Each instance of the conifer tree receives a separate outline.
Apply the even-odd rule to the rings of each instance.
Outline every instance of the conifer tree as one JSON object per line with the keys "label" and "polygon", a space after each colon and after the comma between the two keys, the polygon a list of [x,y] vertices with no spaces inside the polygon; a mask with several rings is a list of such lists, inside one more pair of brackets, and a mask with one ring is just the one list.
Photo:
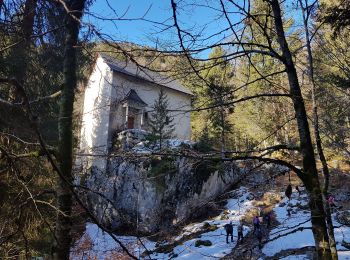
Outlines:
{"label": "conifer tree", "polygon": [[208,118],[214,132],[218,134],[220,138],[222,156],[224,156],[227,134],[232,132],[233,125],[229,120],[228,115],[233,112],[233,107],[227,106],[227,102],[232,101],[232,88],[230,84],[231,76],[233,69],[229,63],[224,57],[226,52],[220,47],[215,47],[209,57],[212,60],[207,63],[208,69],[203,72],[204,76],[209,84],[204,89],[204,94],[208,100],[209,106],[213,107],[209,111]]}
{"label": "conifer tree", "polygon": [[152,107],[153,111],[149,120],[149,127],[150,125],[152,139],[159,142],[159,149],[162,150],[162,144],[164,140],[172,137],[174,130],[173,117],[170,116],[168,109],[169,105],[168,98],[161,87],[158,97],[155,101]]}

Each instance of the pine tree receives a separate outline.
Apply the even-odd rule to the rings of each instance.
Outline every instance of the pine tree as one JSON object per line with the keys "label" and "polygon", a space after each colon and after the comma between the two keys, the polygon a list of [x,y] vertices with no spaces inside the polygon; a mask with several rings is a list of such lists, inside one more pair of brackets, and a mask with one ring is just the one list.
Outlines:
{"label": "pine tree", "polygon": [[209,57],[209,58],[213,59],[207,63],[208,69],[203,72],[205,78],[206,78],[208,85],[204,87],[204,94],[208,99],[208,104],[213,108],[209,110],[208,118],[212,128],[216,136],[219,136],[221,145],[222,158],[224,157],[227,135],[232,132],[233,126],[229,119],[229,114],[233,113],[233,107],[226,104],[233,99],[232,88],[230,82],[232,75],[233,69],[229,62],[225,59],[226,53],[221,47],[215,47]]}
{"label": "pine tree", "polygon": [[156,140],[154,141],[159,141],[159,149],[162,149],[162,144],[164,140],[172,137],[174,130],[173,117],[171,117],[168,110],[169,104],[167,96],[162,88],[161,88],[157,99],[152,107],[153,111],[149,120],[149,124],[151,131],[151,139]]}

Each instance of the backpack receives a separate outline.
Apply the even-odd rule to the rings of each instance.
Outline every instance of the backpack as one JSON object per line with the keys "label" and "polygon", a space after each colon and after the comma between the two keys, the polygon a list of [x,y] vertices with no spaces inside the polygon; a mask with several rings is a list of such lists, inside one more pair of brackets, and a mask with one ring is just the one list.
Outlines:
{"label": "backpack", "polygon": [[229,233],[233,233],[233,225],[231,224],[226,224],[224,227],[226,232]]}

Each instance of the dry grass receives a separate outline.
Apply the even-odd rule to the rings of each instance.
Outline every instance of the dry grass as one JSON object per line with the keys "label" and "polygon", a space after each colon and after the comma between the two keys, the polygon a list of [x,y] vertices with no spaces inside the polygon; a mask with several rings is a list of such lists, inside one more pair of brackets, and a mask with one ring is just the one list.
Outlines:
{"label": "dry grass", "polygon": [[253,220],[253,217],[259,215],[259,211],[258,208],[252,208],[248,210],[242,218],[242,220],[245,226],[246,225],[251,225]]}
{"label": "dry grass", "polygon": [[242,218],[244,224],[248,225],[252,224],[253,217],[255,216],[259,216],[261,211],[264,215],[272,211],[276,204],[280,202],[282,200],[282,196],[278,193],[271,192],[267,192],[263,194],[263,196],[258,200],[254,200],[252,203],[255,207],[248,210],[244,216]]}

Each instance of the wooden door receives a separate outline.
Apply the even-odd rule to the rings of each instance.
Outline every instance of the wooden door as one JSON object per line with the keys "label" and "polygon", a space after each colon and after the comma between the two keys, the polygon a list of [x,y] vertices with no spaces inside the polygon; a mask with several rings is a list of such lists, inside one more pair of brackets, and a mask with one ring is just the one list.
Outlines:
{"label": "wooden door", "polygon": [[129,129],[133,129],[134,127],[134,117],[130,116],[128,116],[127,128]]}

